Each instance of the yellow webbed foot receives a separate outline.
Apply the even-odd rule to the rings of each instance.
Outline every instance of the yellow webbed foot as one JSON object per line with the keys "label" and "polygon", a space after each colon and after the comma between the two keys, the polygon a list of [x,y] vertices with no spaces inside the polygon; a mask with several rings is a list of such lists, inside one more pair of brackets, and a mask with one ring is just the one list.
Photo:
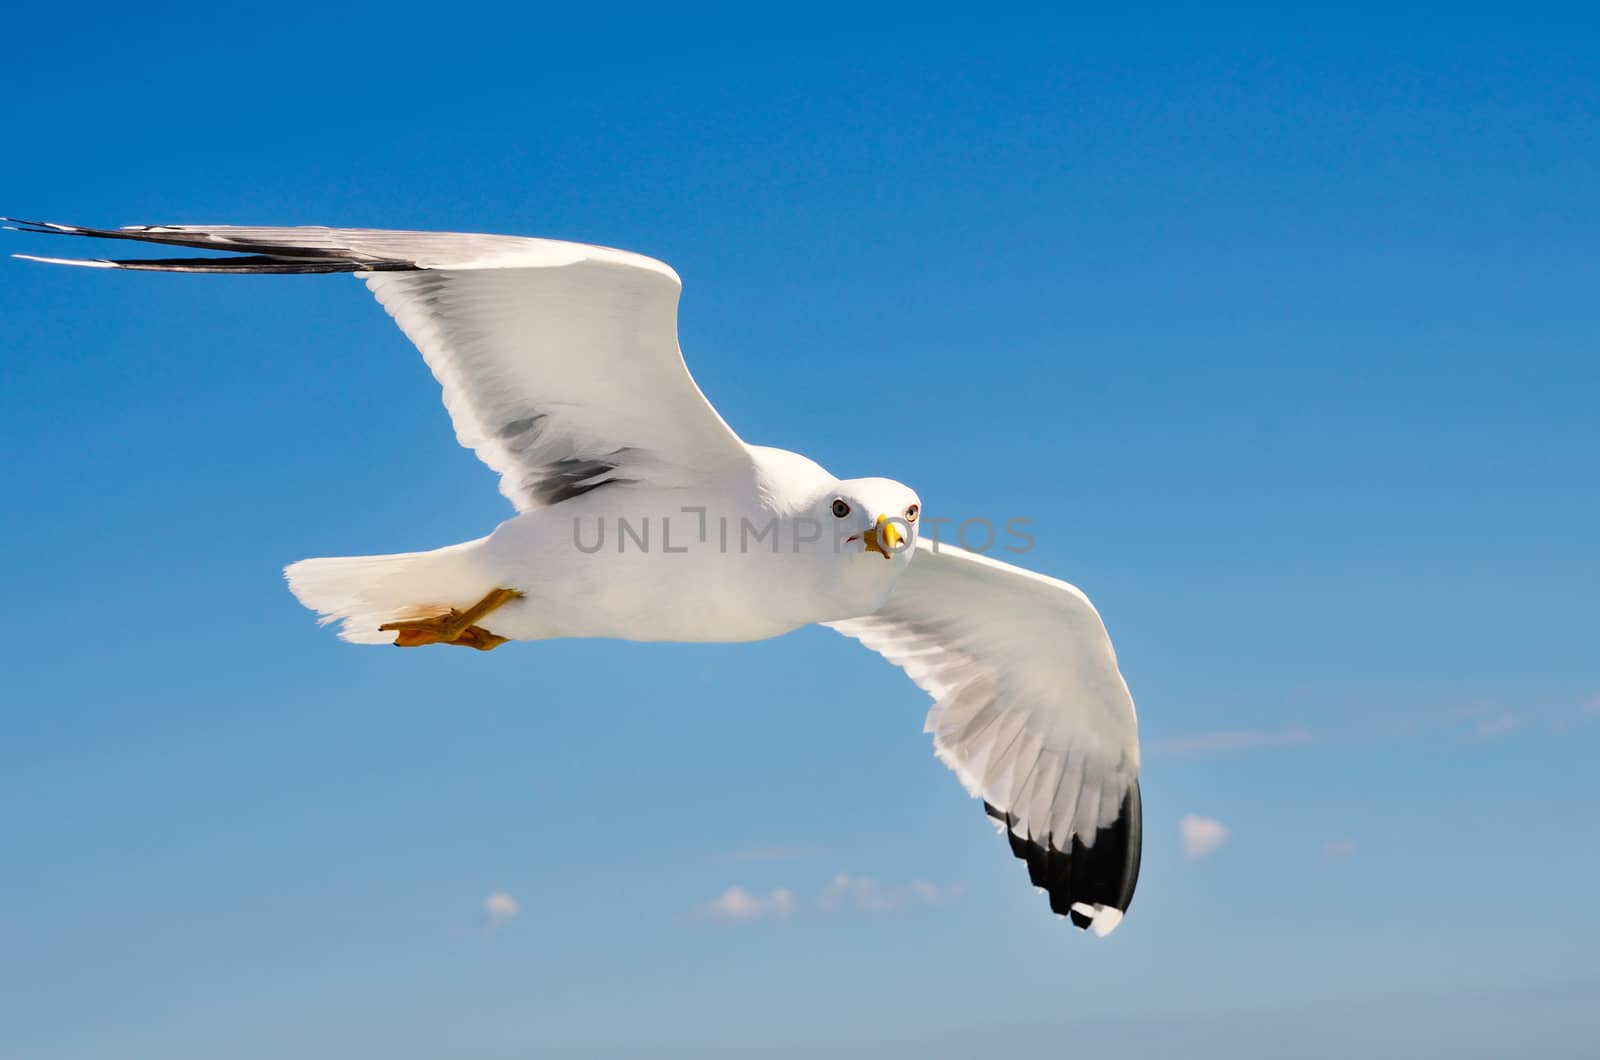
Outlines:
{"label": "yellow webbed foot", "polygon": [[491,650],[509,640],[475,624],[481,619],[510,601],[521,598],[524,593],[513,589],[498,588],[491,591],[465,612],[450,608],[439,614],[418,616],[384,624],[379,627],[381,631],[396,632],[395,647],[418,647],[436,643],[455,644],[483,651]]}

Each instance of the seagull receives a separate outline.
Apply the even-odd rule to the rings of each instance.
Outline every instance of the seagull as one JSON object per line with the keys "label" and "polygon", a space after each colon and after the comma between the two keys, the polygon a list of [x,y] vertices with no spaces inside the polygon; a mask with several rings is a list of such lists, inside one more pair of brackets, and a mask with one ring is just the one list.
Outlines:
{"label": "seagull", "polygon": [[909,486],[883,477],[840,479],[800,453],[744,443],[709,403],[686,368],[676,337],[680,277],[661,261],[616,249],[526,237],[317,227],[149,226],[103,229],[3,218],[14,231],[155,244],[231,255],[89,260],[16,255],[30,260],[105,269],[236,275],[354,273],[419,350],[439,383],[458,441],[495,471],[516,513],[483,537],[427,552],[303,560],[285,568],[289,590],[349,642],[413,648],[447,644],[486,652],[514,640],[586,637],[695,642],[753,642],[817,623],[854,638],[899,667],[934,700],[925,722],[936,754],[983,805],[1056,914],[1102,938],[1120,923],[1134,893],[1142,853],[1139,754],[1135,709],[1103,622],[1088,598],[1073,585],[944,543],[920,530],[921,499]]}

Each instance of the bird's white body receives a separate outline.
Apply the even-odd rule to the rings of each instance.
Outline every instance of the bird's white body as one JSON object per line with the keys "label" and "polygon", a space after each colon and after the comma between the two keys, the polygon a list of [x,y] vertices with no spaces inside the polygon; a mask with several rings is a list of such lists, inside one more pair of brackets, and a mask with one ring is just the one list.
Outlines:
{"label": "bird's white body", "polygon": [[798,453],[747,446],[717,414],[691,378],[676,344],[679,277],[660,261],[603,247],[515,237],[352,229],[162,226],[107,230],[22,222],[22,230],[230,251],[246,257],[67,262],[95,267],[236,274],[354,272],[418,348],[439,382],[458,440],[496,470],[518,513],[481,539],[423,553],[304,560],[286,569],[291,591],[350,641],[411,646],[444,642],[486,649],[511,640],[600,637],[647,641],[749,641],[823,622],[899,664],[936,701],[926,720],[937,753],[997,820],[1055,911],[1102,936],[1117,927],[1134,891],[1140,852],[1139,754],[1133,705],[1101,619],[1082,592],[1064,582],[917,537],[918,497],[908,487],[882,478],[839,479]]}
{"label": "bird's white body", "polygon": [[[833,494],[840,481],[804,456],[777,449],[751,446],[751,476],[692,494],[682,489],[599,490],[514,516],[483,538],[433,551],[400,555],[304,560],[287,571],[292,589],[308,606],[342,618],[346,640],[386,644],[394,639],[378,627],[411,608],[465,608],[498,586],[515,587],[523,596],[495,610],[494,633],[517,641],[579,636],[647,641],[730,642],[772,638],[800,627],[870,614],[883,606],[912,553],[905,548],[888,558],[845,539],[868,531],[879,512],[823,521],[811,506],[794,501]],[[893,483],[881,483],[897,514],[906,505]]]}

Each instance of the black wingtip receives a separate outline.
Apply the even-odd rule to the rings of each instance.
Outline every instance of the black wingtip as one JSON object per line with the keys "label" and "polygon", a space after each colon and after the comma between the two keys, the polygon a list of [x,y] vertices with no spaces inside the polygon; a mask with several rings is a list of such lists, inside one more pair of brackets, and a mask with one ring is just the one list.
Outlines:
{"label": "black wingtip", "polygon": [[0,215],[0,229],[35,234],[73,234],[75,230],[72,226],[59,225],[47,222],[29,220],[15,217]]}
{"label": "black wingtip", "polygon": [[1096,909],[1115,910],[1108,922],[1112,928],[1131,904],[1139,874],[1142,844],[1142,806],[1139,786],[1136,780],[1125,796],[1116,819],[1096,833],[1092,845],[1086,845],[1075,835],[1066,849],[1058,849],[1048,836],[1041,839],[1016,834],[1012,829],[1017,818],[985,802],[986,813],[1004,825],[1012,854],[1027,864],[1030,882],[1046,892],[1052,911],[1068,918],[1080,929],[1090,929],[1107,912],[1091,912]]}
{"label": "black wingtip", "polygon": [[72,259],[26,255],[14,256],[47,263],[142,271],[245,275],[418,271],[421,267],[409,260],[362,255],[338,248],[259,243],[203,231],[157,226],[132,226],[119,229],[103,229],[0,216],[5,228],[29,234],[62,235],[137,242],[199,250],[225,252],[236,256],[153,259]]}

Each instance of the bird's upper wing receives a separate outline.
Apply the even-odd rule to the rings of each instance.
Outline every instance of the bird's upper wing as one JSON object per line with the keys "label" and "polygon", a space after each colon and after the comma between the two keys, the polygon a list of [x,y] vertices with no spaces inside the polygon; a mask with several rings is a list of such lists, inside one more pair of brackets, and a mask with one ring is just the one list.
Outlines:
{"label": "bird's upper wing", "polygon": [[121,239],[239,253],[247,256],[135,260],[33,260],[136,270],[243,274],[357,272],[423,355],[439,383],[459,441],[501,475],[501,490],[521,511],[543,506],[602,487],[641,483],[664,487],[686,485],[751,463],[747,449],[706,400],[686,368],[677,343],[676,313],[681,284],[672,268],[645,256],[594,246],[522,237],[313,227],[148,226],[109,230],[18,221],[24,231]]}
{"label": "bird's upper wing", "polygon": [[1132,898],[1142,849],[1136,712],[1103,623],[1085,595],[1071,585],[953,547],[921,541],[885,606],[873,615],[829,624],[900,666],[935,702],[925,722],[939,757],[1006,827],[1013,852],[1027,862],[1033,883],[1047,891],[1054,911],[1103,936],[1115,927]]}

